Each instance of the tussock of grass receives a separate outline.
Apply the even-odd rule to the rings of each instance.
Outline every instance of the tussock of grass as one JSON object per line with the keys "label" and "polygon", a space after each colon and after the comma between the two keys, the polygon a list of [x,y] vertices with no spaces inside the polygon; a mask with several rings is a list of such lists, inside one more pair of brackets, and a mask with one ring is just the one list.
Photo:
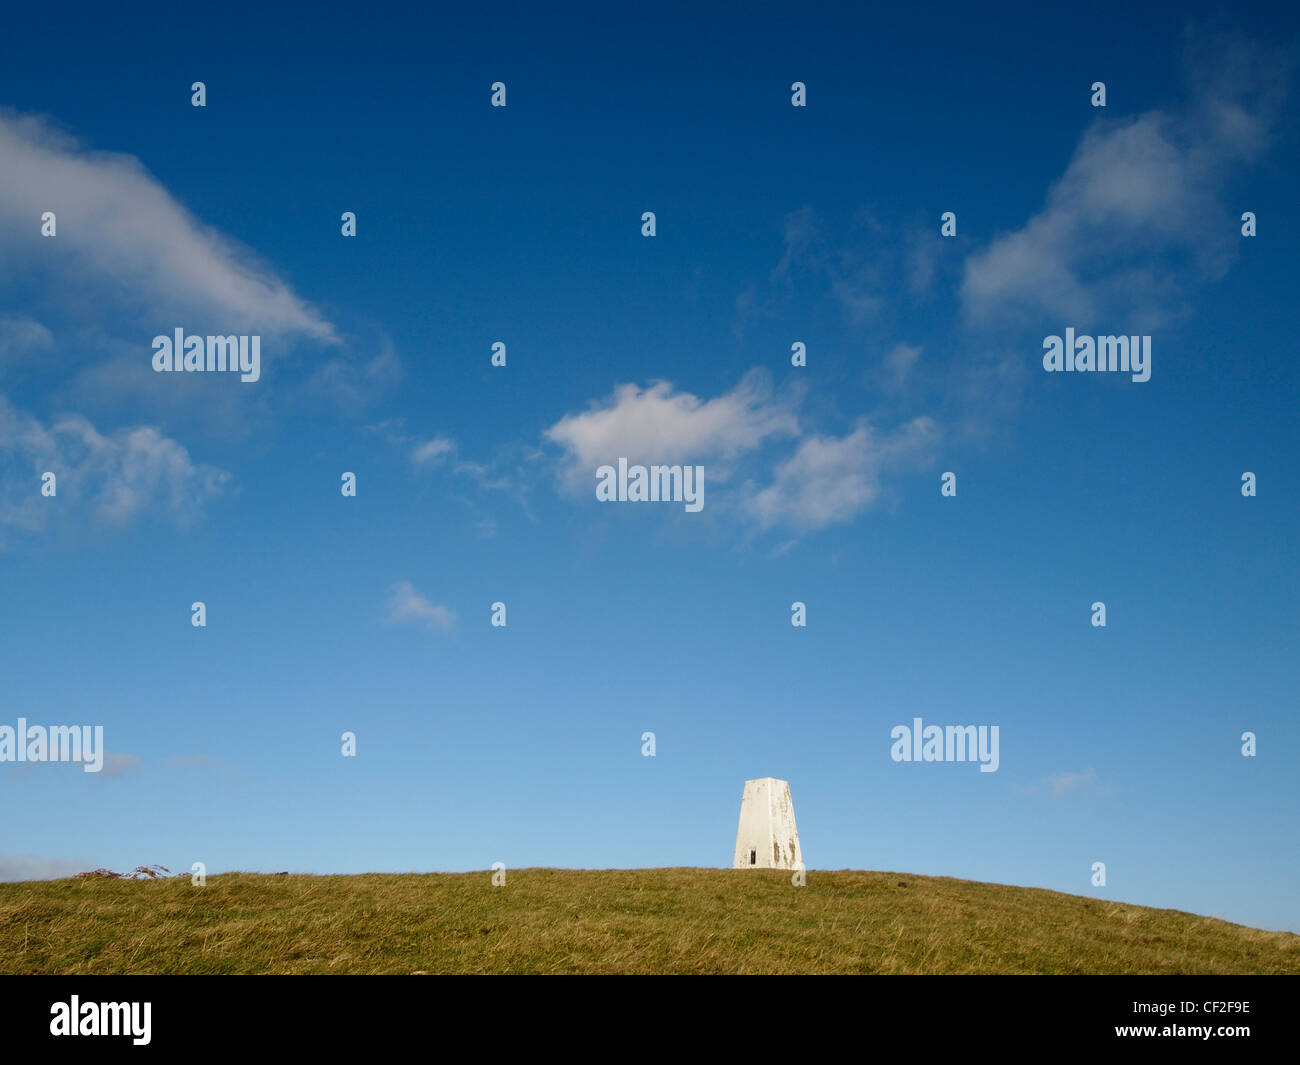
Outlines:
{"label": "tussock of grass", "polygon": [[1194,915],[1018,887],[881,872],[808,872],[806,887],[792,888],[788,872],[678,868],[643,870],[510,870],[506,887],[493,888],[488,871],[471,874],[304,876],[234,874],[210,877],[202,889],[183,879],[132,881],[89,879],[0,885],[0,973],[940,973],[1300,973],[1300,936],[1254,929]]}

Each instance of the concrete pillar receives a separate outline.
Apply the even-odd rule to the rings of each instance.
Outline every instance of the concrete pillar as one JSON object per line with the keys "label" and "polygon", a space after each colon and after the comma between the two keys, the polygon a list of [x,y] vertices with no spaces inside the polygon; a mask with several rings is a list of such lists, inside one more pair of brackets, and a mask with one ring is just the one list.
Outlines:
{"label": "concrete pillar", "polygon": [[761,868],[794,869],[801,868],[803,863],[788,782],[770,777],[747,781],[744,785],[733,868]]}

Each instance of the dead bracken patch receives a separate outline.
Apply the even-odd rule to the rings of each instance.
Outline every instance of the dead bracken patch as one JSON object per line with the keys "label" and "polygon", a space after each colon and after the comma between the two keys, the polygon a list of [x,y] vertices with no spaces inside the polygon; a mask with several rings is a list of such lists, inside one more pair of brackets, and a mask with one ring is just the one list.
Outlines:
{"label": "dead bracken patch", "polygon": [[[137,880],[156,879],[171,876],[171,871],[166,867],[158,865],[139,866],[129,872],[120,873],[104,868],[78,873],[75,878],[82,879],[102,879]],[[178,873],[176,877],[189,877],[189,873]]]}

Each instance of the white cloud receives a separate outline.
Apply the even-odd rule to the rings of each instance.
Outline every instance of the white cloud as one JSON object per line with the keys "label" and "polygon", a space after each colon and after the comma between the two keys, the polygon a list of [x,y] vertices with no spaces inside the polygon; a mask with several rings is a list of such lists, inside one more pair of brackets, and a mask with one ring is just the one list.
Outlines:
{"label": "white cloud", "polygon": [[386,621],[397,624],[411,623],[442,631],[449,631],[455,625],[456,615],[447,607],[435,604],[417,592],[411,582],[403,581],[393,585],[386,607]]}
{"label": "white cloud", "polygon": [[[89,150],[41,118],[0,111],[0,233],[4,231],[9,259],[25,244],[27,253],[19,258],[19,266],[62,268],[77,279],[128,293],[149,311],[198,309],[232,326],[247,325],[254,333],[300,333],[326,342],[335,339],[334,327],[249,252],[210,227],[203,226],[131,155]],[[57,237],[40,237],[40,215],[48,210],[57,216]]]}
{"label": "white cloud", "polygon": [[[406,429],[405,418],[387,420],[365,427],[367,432],[379,434],[393,447],[406,453],[416,471],[427,468],[444,466],[448,461],[459,455],[459,444],[452,438],[439,433],[427,438],[409,433]],[[466,461],[458,461],[455,465],[455,472],[478,476],[486,472],[486,468],[480,464]]]}
{"label": "white cloud", "polygon": [[[0,484],[5,502],[0,507],[0,530],[7,526],[32,533],[44,528],[52,514],[87,508],[95,519],[110,525],[126,525],[147,508],[159,508],[183,523],[195,517],[205,501],[221,492],[231,475],[211,466],[194,463],[186,449],[154,427],[140,426],[102,434],[83,415],[60,415],[48,426],[0,398]],[[57,475],[57,497],[41,496],[41,477],[46,470]]]}
{"label": "white cloud", "polygon": [[1091,768],[1081,772],[1057,774],[1048,778],[1046,782],[1050,787],[1053,796],[1058,797],[1087,785],[1098,785],[1100,782],[1095,770]]}
{"label": "white cloud", "polygon": [[675,391],[670,382],[658,381],[645,388],[632,384],[619,385],[609,399],[580,414],[567,415],[544,432],[545,437],[565,449],[566,474],[572,486],[587,485],[598,466],[626,457],[630,462],[714,464],[709,474],[716,477],[724,472],[715,465],[755,449],[771,437],[792,436],[798,433],[798,422],[792,410],[774,400],[764,375],[751,371],[732,391],[706,401],[691,393]]}
{"label": "white cloud", "polygon": [[411,449],[411,461],[417,467],[440,464],[456,452],[455,442],[447,437],[436,436],[428,440],[417,444]]}
{"label": "white cloud", "polygon": [[1098,120],[1085,134],[1062,176],[1050,188],[1043,209],[1016,231],[1000,237],[967,259],[961,293],[964,314],[976,324],[1011,316],[1089,327],[1102,316],[1148,329],[1184,310],[1192,283],[1215,278],[1225,270],[1239,242],[1236,214],[1218,201],[1223,182],[1233,168],[1253,160],[1266,145],[1284,75],[1280,63],[1240,43],[1218,44],[1211,67],[1193,76],[1197,97],[1181,111],[1153,110],[1132,118]]}
{"label": "white cloud", "polygon": [[[883,477],[929,460],[940,433],[933,419],[921,416],[890,432],[879,433],[862,420],[850,434],[800,436],[799,420],[790,406],[773,398],[765,373],[753,370],[731,391],[708,401],[661,381],[646,387],[619,385],[611,398],[581,414],[566,416],[546,431],[545,437],[564,448],[562,475],[572,490],[590,490],[596,469],[621,457],[641,464],[688,463],[703,465],[710,483],[728,485],[722,492],[713,491],[710,506],[754,522],[763,529],[781,527],[805,534],[852,518],[878,500]],[[920,349],[899,345],[889,356],[886,372],[901,383],[918,358]],[[793,437],[798,443],[772,470],[772,451],[764,446]],[[755,470],[762,467],[771,471],[763,487],[755,488]],[[742,468],[747,478],[743,484],[731,464]]]}
{"label": "white cloud", "polygon": [[0,316],[0,362],[11,362],[32,352],[49,350],[53,345],[53,338],[49,329],[39,322],[26,316]]}
{"label": "white cloud", "polygon": [[805,532],[850,520],[878,499],[882,475],[926,460],[939,436],[934,420],[923,416],[908,423],[893,433],[882,436],[862,422],[846,437],[814,436],[802,440],[793,456],[777,466],[772,484],[756,493],[747,503],[750,514],[763,528],[782,526]]}

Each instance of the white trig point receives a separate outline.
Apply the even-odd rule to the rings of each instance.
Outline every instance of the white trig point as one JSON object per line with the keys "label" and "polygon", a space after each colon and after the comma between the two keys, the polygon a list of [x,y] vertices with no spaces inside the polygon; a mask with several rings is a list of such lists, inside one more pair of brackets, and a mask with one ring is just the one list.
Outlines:
{"label": "white trig point", "polygon": [[804,867],[788,782],[770,777],[746,781],[743,793],[733,867],[746,868],[798,869]]}

